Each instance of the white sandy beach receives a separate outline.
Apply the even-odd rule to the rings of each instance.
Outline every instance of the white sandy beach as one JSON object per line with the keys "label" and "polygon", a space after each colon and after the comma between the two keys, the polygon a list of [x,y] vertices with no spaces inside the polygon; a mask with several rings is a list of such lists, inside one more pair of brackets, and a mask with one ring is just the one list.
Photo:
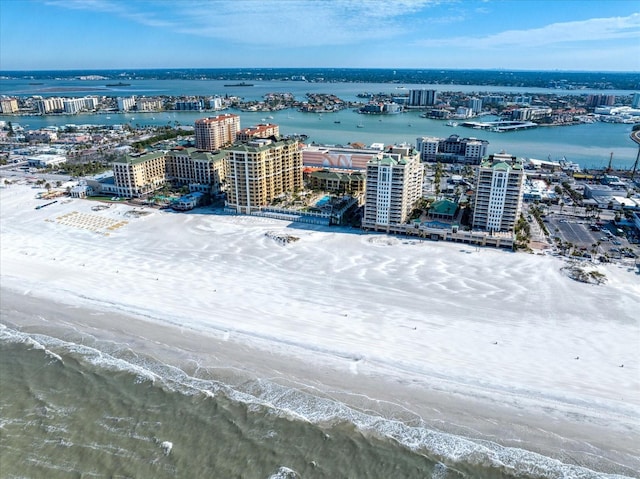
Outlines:
{"label": "white sandy beach", "polygon": [[[131,216],[132,206],[120,204],[95,212],[96,201],[63,199],[37,211],[37,190],[21,184],[0,188],[0,277],[3,299],[3,321],[31,331],[51,332],[60,326],[32,319],[55,306],[65,313],[66,325],[102,338],[137,344],[140,350],[169,358],[178,351],[197,359],[199,367],[220,368],[316,392],[374,412],[424,424],[440,430],[537,452],[569,462],[611,472],[617,463],[627,471],[640,470],[640,278],[626,265],[597,266],[608,280],[599,286],[575,282],[560,271],[564,261],[548,256],[514,253],[465,245],[414,240],[343,229],[312,228],[270,219],[210,214],[209,208],[181,214],[148,209],[143,217]],[[6,315],[7,310],[31,313],[28,320]],[[288,243],[277,240],[288,235],[299,239]],[[308,410],[307,419],[324,420]]]}

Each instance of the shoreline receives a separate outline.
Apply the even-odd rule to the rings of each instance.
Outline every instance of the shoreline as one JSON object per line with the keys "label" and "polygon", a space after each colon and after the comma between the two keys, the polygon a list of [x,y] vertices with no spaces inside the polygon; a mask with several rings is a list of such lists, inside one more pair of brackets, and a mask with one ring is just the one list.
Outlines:
{"label": "shoreline", "polygon": [[[251,390],[255,382],[267,382],[340,403],[365,414],[401,422],[412,427],[424,427],[441,434],[458,436],[476,443],[492,442],[502,448],[522,449],[573,465],[608,474],[623,474],[632,477],[640,468],[640,460],[634,447],[639,437],[632,429],[612,429],[610,419],[596,414],[588,418],[590,406],[584,408],[586,422],[576,422],[569,417],[576,412],[549,415],[545,413],[553,404],[543,404],[536,410],[529,408],[523,396],[519,407],[498,403],[469,393],[464,386],[454,393],[430,384],[427,377],[410,381],[361,368],[358,375],[352,375],[350,360],[332,357],[322,365],[299,362],[279,352],[256,347],[243,342],[167,324],[157,320],[69,305],[10,290],[3,286],[0,290],[2,301],[2,324],[27,334],[40,334],[71,342],[89,338],[96,342],[90,346],[102,351],[107,343],[111,349],[123,348],[180,369],[194,378],[218,381],[238,391]],[[53,317],[63,322],[52,322]]]}
{"label": "shoreline", "polygon": [[[637,276],[620,265],[599,265],[608,282],[599,286],[577,283],[559,271],[564,263],[556,258],[357,232],[244,216],[217,216],[204,208],[191,215],[146,209],[147,215],[131,215],[132,207],[118,203],[94,212],[93,203],[73,198],[36,211],[35,190],[23,184],[0,188],[0,285],[2,324],[15,324],[19,330],[80,342],[94,338],[109,352],[123,347],[196,375],[207,375],[252,394],[264,384],[277,384],[387,418],[385,423],[405,432],[386,435],[401,442],[409,432],[444,431],[437,437],[463,446],[446,451],[444,442],[433,441],[427,445],[443,455],[467,453],[464,436],[485,447],[488,461],[524,460],[507,447],[525,448],[570,464],[631,475],[640,469],[640,456],[632,447],[640,441],[639,325],[637,315],[640,293]],[[336,422],[330,407],[307,410],[311,421]],[[285,412],[291,407],[262,389],[264,401]],[[380,425],[359,416],[365,432],[385,435]],[[294,235],[300,240],[283,246],[272,239],[274,234]]]}

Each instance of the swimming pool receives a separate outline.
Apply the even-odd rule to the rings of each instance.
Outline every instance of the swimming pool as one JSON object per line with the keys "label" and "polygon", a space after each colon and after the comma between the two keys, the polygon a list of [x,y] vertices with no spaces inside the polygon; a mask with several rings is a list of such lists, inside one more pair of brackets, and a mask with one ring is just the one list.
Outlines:
{"label": "swimming pool", "polygon": [[331,197],[327,195],[326,195],[316,202],[315,206],[318,207],[324,206],[324,205],[330,201]]}

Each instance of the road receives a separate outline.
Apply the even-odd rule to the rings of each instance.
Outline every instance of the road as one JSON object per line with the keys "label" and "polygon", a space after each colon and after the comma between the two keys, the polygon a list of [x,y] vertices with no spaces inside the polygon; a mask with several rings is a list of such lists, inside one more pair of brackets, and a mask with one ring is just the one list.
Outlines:
{"label": "road", "polygon": [[42,179],[48,182],[55,182],[60,181],[62,182],[73,181],[68,174],[64,175],[49,173],[27,172],[20,170],[17,166],[17,164],[11,164],[0,167],[0,176],[4,177],[10,180],[16,180],[30,178]]}

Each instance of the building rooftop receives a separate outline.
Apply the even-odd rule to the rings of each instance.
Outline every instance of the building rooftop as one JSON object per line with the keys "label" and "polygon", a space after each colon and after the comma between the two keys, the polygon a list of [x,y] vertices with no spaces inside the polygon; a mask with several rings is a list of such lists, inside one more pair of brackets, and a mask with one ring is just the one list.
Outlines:
{"label": "building rooftop", "polygon": [[430,214],[436,214],[446,216],[453,216],[458,208],[458,204],[448,199],[445,199],[434,202],[429,209]]}
{"label": "building rooftop", "polygon": [[228,113],[226,114],[222,114],[215,117],[211,117],[199,119],[195,120],[195,124],[203,124],[214,123],[228,119],[233,118],[239,118],[239,116],[235,114]]}
{"label": "building rooftop", "polygon": [[296,143],[298,143],[297,140],[289,139],[285,139],[283,140],[275,141],[267,140],[259,141],[259,140],[246,143],[236,143],[231,146],[224,148],[223,151],[238,151],[251,152],[255,153],[264,151],[274,147],[277,147],[289,145]]}
{"label": "building rooftop", "polygon": [[499,154],[495,154],[483,159],[483,160],[480,166],[483,168],[489,168],[506,171],[511,170],[523,170],[523,161],[516,159],[516,157],[508,154],[500,153]]}
{"label": "building rooftop", "polygon": [[138,157],[134,157],[128,156],[123,160],[114,162],[114,164],[122,163],[129,164],[139,164],[151,160],[166,156],[164,151],[158,151],[156,152],[147,153]]}
{"label": "building rooftop", "polygon": [[392,156],[385,154],[380,157],[375,157],[369,160],[367,164],[376,164],[380,166],[404,166],[407,164],[407,160],[402,157],[398,158],[397,155]]}
{"label": "building rooftop", "polygon": [[195,159],[202,160],[207,160],[213,162],[221,161],[226,157],[226,153],[221,151],[214,153],[206,151],[195,151],[189,155],[194,161]]}

